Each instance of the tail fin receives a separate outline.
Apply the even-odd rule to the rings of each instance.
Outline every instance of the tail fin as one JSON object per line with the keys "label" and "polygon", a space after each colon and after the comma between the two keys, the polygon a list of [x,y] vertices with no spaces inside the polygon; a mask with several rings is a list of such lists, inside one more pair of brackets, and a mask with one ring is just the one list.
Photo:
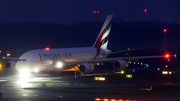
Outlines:
{"label": "tail fin", "polygon": [[107,47],[109,39],[109,34],[111,29],[112,19],[113,15],[108,15],[106,18],[105,22],[104,23],[98,36],[93,46],[94,47],[96,48],[107,49]]}

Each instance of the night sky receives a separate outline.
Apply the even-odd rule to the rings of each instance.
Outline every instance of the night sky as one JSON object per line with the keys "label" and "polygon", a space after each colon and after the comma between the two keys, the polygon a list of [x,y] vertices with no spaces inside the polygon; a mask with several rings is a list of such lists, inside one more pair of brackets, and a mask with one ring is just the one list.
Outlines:
{"label": "night sky", "polygon": [[[92,27],[91,24],[82,29],[83,26],[77,24],[81,22],[88,25],[86,22],[93,22],[93,27],[94,25],[95,17],[93,11],[99,11],[98,18],[99,22],[103,22],[108,14],[112,14],[114,15],[111,33],[109,46],[117,48],[122,47],[131,47],[135,48],[144,47],[151,47],[162,48],[164,41],[163,27],[169,26],[167,33],[167,46],[173,48],[180,47],[179,35],[180,31],[179,29],[180,23],[180,0],[0,0],[0,23],[3,27],[0,27],[0,33],[2,38],[4,38],[0,40],[0,47],[8,46],[12,46],[19,47],[20,45],[25,47],[30,46],[39,45],[44,46],[58,44],[58,47],[62,47],[61,44],[66,44],[63,46],[69,46],[71,43],[75,48],[77,44],[83,46],[82,42],[87,43],[93,43],[100,29],[101,23],[99,23],[98,31],[92,31]],[[156,27],[154,25],[149,25],[149,27],[144,27],[144,22],[142,28],[135,28],[140,25],[135,26],[130,22],[137,21],[148,22],[151,24],[151,21],[155,21]],[[117,23],[124,26],[113,26]],[[88,41],[84,38],[80,38],[84,36],[84,37],[88,37]],[[125,26],[128,22],[131,26]],[[25,22],[24,25],[18,22]],[[148,9],[145,14],[144,9]],[[76,25],[72,28],[71,25]],[[14,25],[13,22],[17,22]],[[161,26],[157,25],[160,24],[161,22]],[[33,25],[34,21],[36,23]],[[48,23],[46,28],[46,23]],[[44,39],[49,39],[45,41]],[[64,34],[68,33],[68,35]],[[33,41],[30,40],[33,39]]]}
{"label": "night sky", "polygon": [[[167,22],[176,22],[180,25],[180,12],[179,14],[180,6],[180,0],[0,0],[0,23],[3,22],[27,21],[44,22],[70,24],[70,23],[79,21],[84,22],[95,20],[94,19],[93,11],[96,10],[100,11],[99,18],[97,18],[101,21],[103,21],[105,17],[109,14],[114,14],[114,18],[117,19],[121,19],[125,22],[127,22],[137,20],[152,20],[156,19],[160,21]],[[144,9],[148,10],[146,15],[145,16]]]}

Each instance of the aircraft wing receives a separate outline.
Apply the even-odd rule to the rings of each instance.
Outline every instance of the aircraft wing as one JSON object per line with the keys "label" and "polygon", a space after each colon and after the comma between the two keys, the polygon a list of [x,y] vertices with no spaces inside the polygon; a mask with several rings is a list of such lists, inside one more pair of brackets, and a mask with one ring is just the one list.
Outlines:
{"label": "aircraft wing", "polygon": [[118,60],[123,60],[136,59],[140,59],[153,58],[162,58],[166,56],[161,56],[163,55],[159,56],[139,56],[135,57],[137,56],[131,57],[125,57],[111,58],[99,58],[94,60],[94,62],[108,62],[109,61],[110,62]]}
{"label": "aircraft wing", "polygon": [[[164,58],[167,56],[163,55],[158,55],[160,56],[139,56],[129,57],[125,57],[111,58],[99,58],[91,60],[80,61],[74,62],[70,62],[66,64],[68,66],[80,64],[87,63],[92,63],[105,62],[112,62],[118,60],[123,60],[136,59],[140,59],[153,58]],[[173,56],[174,55],[171,55],[167,57]]]}
{"label": "aircraft wing", "polygon": [[104,55],[117,54],[117,53],[128,52],[136,50],[139,50],[143,48],[138,48],[136,49],[126,50],[118,51],[109,53],[101,54]]}
{"label": "aircraft wing", "polygon": [[4,59],[15,60],[15,61],[20,59],[18,58],[20,57],[7,57],[9,56],[5,57]]}

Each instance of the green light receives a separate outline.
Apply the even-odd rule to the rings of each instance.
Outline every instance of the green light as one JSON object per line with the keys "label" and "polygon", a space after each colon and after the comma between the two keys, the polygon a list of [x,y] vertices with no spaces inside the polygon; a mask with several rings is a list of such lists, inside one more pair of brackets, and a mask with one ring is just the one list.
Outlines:
{"label": "green light", "polygon": [[143,65],[143,63],[140,64]]}
{"label": "green light", "polygon": [[94,77],[94,80],[99,80],[99,77]]}
{"label": "green light", "polygon": [[136,64],[136,62],[133,63]]}
{"label": "green light", "polygon": [[5,56],[3,56],[3,59],[5,59]]}
{"label": "green light", "polygon": [[132,74],[126,74],[126,78],[132,78]]}

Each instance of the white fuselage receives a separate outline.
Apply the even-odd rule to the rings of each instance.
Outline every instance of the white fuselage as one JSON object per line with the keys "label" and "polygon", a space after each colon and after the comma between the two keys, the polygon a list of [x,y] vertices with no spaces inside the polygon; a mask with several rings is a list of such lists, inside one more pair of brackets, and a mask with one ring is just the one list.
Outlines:
{"label": "white fuselage", "polygon": [[97,51],[97,49],[93,47],[81,47],[79,48],[63,48],[51,49],[47,50],[43,49],[32,50],[25,53],[21,55],[15,66],[16,69],[20,71],[22,68],[26,68],[30,71],[33,71],[34,68],[38,68],[40,71],[44,71],[52,69],[51,67],[51,63],[56,60],[57,61],[63,60],[64,61],[68,64],[68,63],[73,62],[88,60],[91,60],[95,58]]}

